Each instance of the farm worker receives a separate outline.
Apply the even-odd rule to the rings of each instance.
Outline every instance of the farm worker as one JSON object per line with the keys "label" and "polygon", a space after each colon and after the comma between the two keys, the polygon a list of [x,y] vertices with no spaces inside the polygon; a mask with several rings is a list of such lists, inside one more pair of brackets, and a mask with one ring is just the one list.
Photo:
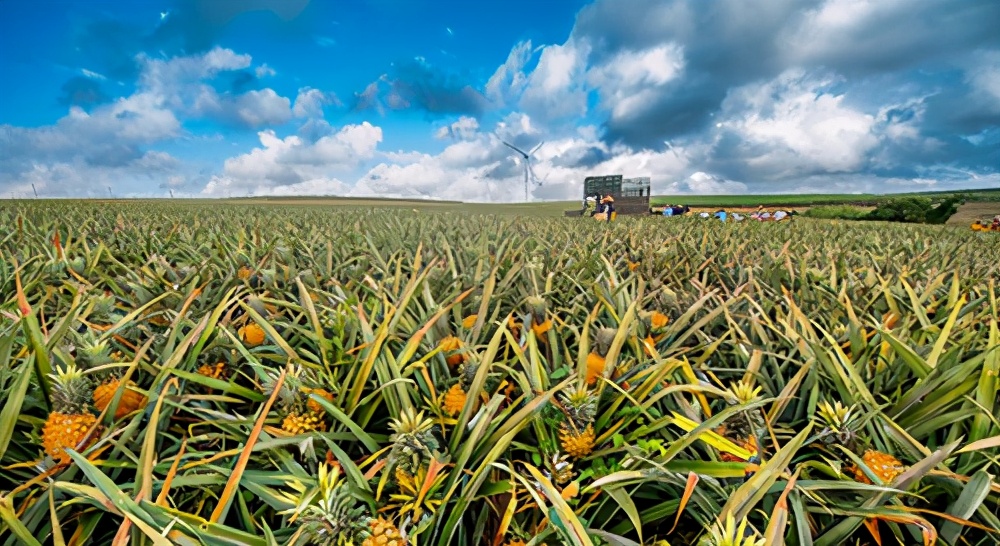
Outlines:
{"label": "farm worker", "polygon": [[673,215],[673,206],[668,204],[664,209],[663,212],[663,216],[668,216],[668,217]]}
{"label": "farm worker", "polygon": [[1000,229],[1000,213],[993,218],[992,225],[993,229]]}
{"label": "farm worker", "polygon": [[588,196],[585,201],[585,210],[584,214],[587,216],[592,216],[596,213],[597,205],[596,199],[592,196]]}
{"label": "farm worker", "polygon": [[611,195],[607,195],[602,199],[603,209],[606,215],[607,221],[612,221],[614,214],[614,205],[613,207],[614,200]]}
{"label": "farm worker", "polygon": [[774,213],[774,217],[775,221],[780,221],[784,219],[788,216],[787,212],[783,210],[779,210]]}
{"label": "farm worker", "polygon": [[723,222],[725,222],[727,218],[727,214],[725,210],[721,209],[715,213],[715,216],[721,220]]}

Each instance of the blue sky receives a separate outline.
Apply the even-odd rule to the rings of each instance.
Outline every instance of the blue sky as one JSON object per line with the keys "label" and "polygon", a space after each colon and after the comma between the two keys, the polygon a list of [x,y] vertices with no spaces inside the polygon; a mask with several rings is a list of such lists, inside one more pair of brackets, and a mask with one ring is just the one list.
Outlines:
{"label": "blue sky", "polygon": [[100,196],[111,186],[117,196],[309,194],[420,196],[481,201],[523,200],[523,168],[500,138],[527,149],[544,142],[533,158],[532,199],[576,199],[587,174],[650,176],[657,193],[891,192],[1000,186],[1000,4],[995,1],[813,0],[516,0],[471,2],[456,0],[173,0],[111,1],[0,0],[0,193],[27,197],[33,186],[44,196]]}

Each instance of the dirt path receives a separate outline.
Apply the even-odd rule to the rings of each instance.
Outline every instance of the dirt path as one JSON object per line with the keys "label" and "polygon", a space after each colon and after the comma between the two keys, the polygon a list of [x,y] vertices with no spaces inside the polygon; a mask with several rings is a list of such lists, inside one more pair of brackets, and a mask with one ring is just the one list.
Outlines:
{"label": "dirt path", "polygon": [[972,202],[961,205],[956,213],[948,220],[947,224],[952,225],[969,225],[978,220],[985,219],[989,219],[1000,213],[1000,201],[992,202]]}

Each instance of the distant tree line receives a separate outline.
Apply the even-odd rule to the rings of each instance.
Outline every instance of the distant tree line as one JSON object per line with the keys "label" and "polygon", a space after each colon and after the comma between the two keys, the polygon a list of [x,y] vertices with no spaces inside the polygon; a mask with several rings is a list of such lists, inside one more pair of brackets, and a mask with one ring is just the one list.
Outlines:
{"label": "distant tree line", "polygon": [[874,210],[866,211],[861,210],[854,206],[846,206],[840,205],[810,208],[804,215],[808,217],[832,219],[884,221],[895,222],[933,224],[945,224],[950,217],[956,213],[959,207],[964,201],[963,197],[955,196],[946,198],[937,203],[926,197],[905,197],[887,200],[879,202]]}

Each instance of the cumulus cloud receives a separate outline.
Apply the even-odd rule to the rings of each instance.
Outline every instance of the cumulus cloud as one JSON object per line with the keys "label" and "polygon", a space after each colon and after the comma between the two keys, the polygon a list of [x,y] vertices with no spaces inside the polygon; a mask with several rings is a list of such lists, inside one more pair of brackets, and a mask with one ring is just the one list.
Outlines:
{"label": "cumulus cloud", "polygon": [[347,125],[335,133],[310,142],[297,135],[279,138],[273,130],[260,131],[259,136],[261,145],[247,153],[226,160],[221,174],[213,177],[201,193],[208,196],[223,196],[230,193],[242,194],[249,192],[256,194],[305,193],[312,191],[323,194],[341,193],[345,185],[335,176],[349,173],[362,162],[372,157],[382,137],[382,129],[365,122],[359,125]]}

